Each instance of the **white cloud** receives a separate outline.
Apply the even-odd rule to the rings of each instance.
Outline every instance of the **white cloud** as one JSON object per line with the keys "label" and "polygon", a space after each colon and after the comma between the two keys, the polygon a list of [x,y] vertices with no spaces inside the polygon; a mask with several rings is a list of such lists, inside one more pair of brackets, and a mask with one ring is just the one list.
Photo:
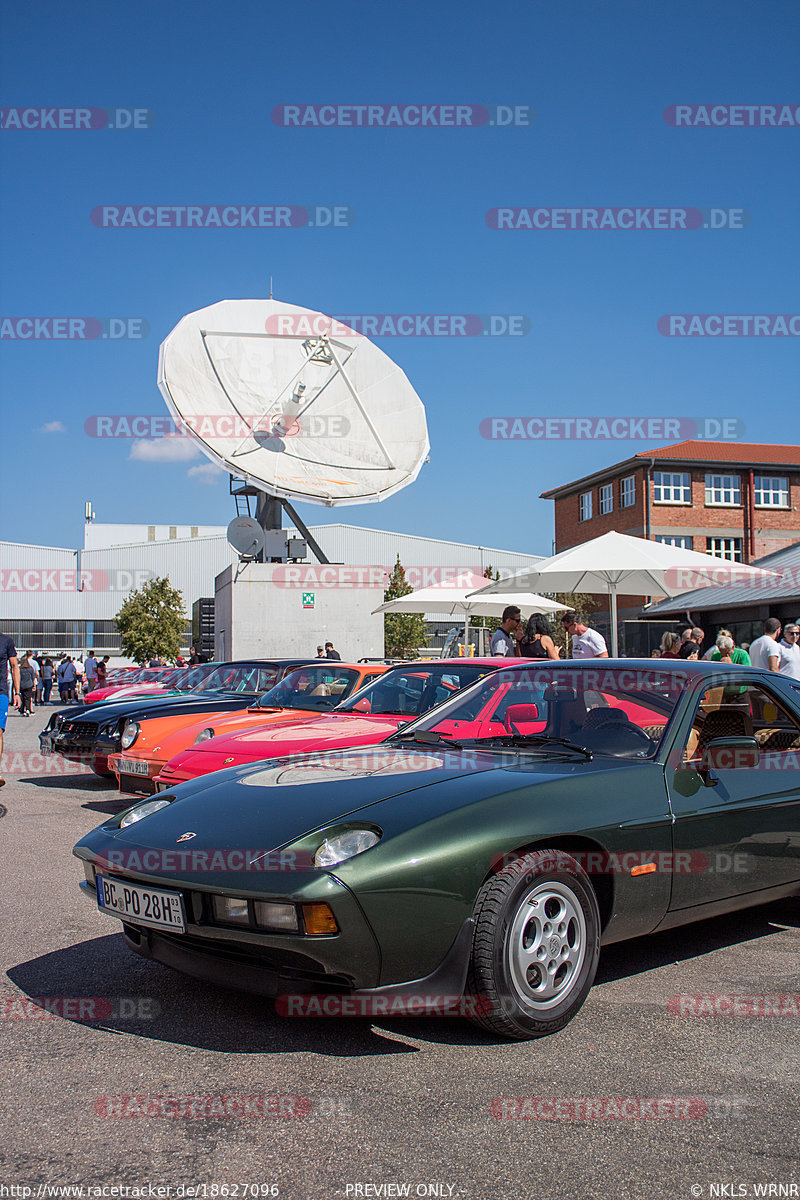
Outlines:
{"label": "white cloud", "polygon": [[187,437],[168,437],[155,439],[138,439],[133,442],[129,456],[130,460],[150,462],[172,462],[187,461],[198,457],[200,452],[193,441]]}
{"label": "white cloud", "polygon": [[66,428],[62,422],[58,420],[54,420],[46,423],[37,430],[38,433],[47,434],[62,433],[66,432]]}
{"label": "white cloud", "polygon": [[206,463],[194,466],[188,470],[187,475],[190,478],[194,478],[204,484],[214,484],[224,473],[221,468],[214,463],[210,462]]}

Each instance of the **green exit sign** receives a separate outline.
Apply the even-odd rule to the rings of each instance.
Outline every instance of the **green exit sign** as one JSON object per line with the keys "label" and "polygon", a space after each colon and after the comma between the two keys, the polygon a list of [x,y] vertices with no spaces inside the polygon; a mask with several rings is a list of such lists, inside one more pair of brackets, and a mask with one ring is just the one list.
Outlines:
{"label": "green exit sign", "polygon": [[302,604],[304,609],[313,609],[315,606],[315,592],[304,592],[302,595]]}

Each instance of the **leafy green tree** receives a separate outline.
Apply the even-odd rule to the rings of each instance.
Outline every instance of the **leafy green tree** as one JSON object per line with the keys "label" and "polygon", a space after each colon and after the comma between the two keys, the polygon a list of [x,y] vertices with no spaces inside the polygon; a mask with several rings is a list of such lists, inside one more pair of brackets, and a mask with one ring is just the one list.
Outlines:
{"label": "leafy green tree", "polygon": [[183,608],[183,600],[181,592],[171,586],[168,578],[157,577],[147,583],[140,589],[132,591],[123,603],[115,618],[117,628],[120,634],[122,655],[144,664],[156,655],[167,661],[175,660],[181,649],[187,618]]}
{"label": "leafy green tree", "polygon": [[[598,606],[590,594],[578,593],[549,593],[548,598],[560,603],[576,612],[578,619],[581,623],[590,624],[589,618]],[[567,635],[561,622],[562,612],[555,612],[550,623],[554,627],[552,635],[556,647],[560,647],[564,658],[568,657],[567,642]]]}
{"label": "leafy green tree", "polygon": [[[485,644],[485,652],[488,653],[489,644],[493,634],[500,626],[502,622],[500,618],[491,616],[475,615],[470,618],[470,627],[486,628],[487,632],[484,638]],[[500,580],[500,571],[494,570],[491,564],[486,566],[483,572],[484,578],[495,581]],[[480,650],[480,643],[477,648]]]}
{"label": "leafy green tree", "polygon": [[[411,658],[416,656],[418,649],[428,645],[429,635],[427,624],[422,614],[384,613],[384,628],[385,650],[387,657]],[[389,577],[388,586],[384,594],[384,602],[408,595],[414,590],[408,582],[399,555]]]}

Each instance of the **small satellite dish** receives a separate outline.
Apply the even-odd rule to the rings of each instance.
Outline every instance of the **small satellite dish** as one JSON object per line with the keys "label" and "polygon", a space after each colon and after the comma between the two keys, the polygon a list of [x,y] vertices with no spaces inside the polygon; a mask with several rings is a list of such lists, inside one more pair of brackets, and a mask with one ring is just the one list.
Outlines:
{"label": "small satellite dish", "polygon": [[227,527],[227,539],[232,548],[239,554],[240,558],[251,559],[256,559],[264,548],[265,540],[265,533],[259,522],[248,516],[242,515],[234,518]]}
{"label": "small satellite dish", "polygon": [[160,345],[158,385],[174,418],[212,460],[232,474],[272,496],[332,506],[382,501],[414,481],[427,457],[429,445],[424,407],[403,371],[371,341],[319,312],[271,300],[225,300],[185,316]]}

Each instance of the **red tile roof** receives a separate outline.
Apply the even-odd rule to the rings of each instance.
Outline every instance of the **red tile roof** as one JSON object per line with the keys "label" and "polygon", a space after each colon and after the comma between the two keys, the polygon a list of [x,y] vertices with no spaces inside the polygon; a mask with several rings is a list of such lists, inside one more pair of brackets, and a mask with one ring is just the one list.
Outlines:
{"label": "red tile roof", "polygon": [[669,459],[729,463],[750,463],[800,466],[800,446],[731,442],[694,441],[690,440],[645,452],[638,452],[634,457],[643,458]]}

